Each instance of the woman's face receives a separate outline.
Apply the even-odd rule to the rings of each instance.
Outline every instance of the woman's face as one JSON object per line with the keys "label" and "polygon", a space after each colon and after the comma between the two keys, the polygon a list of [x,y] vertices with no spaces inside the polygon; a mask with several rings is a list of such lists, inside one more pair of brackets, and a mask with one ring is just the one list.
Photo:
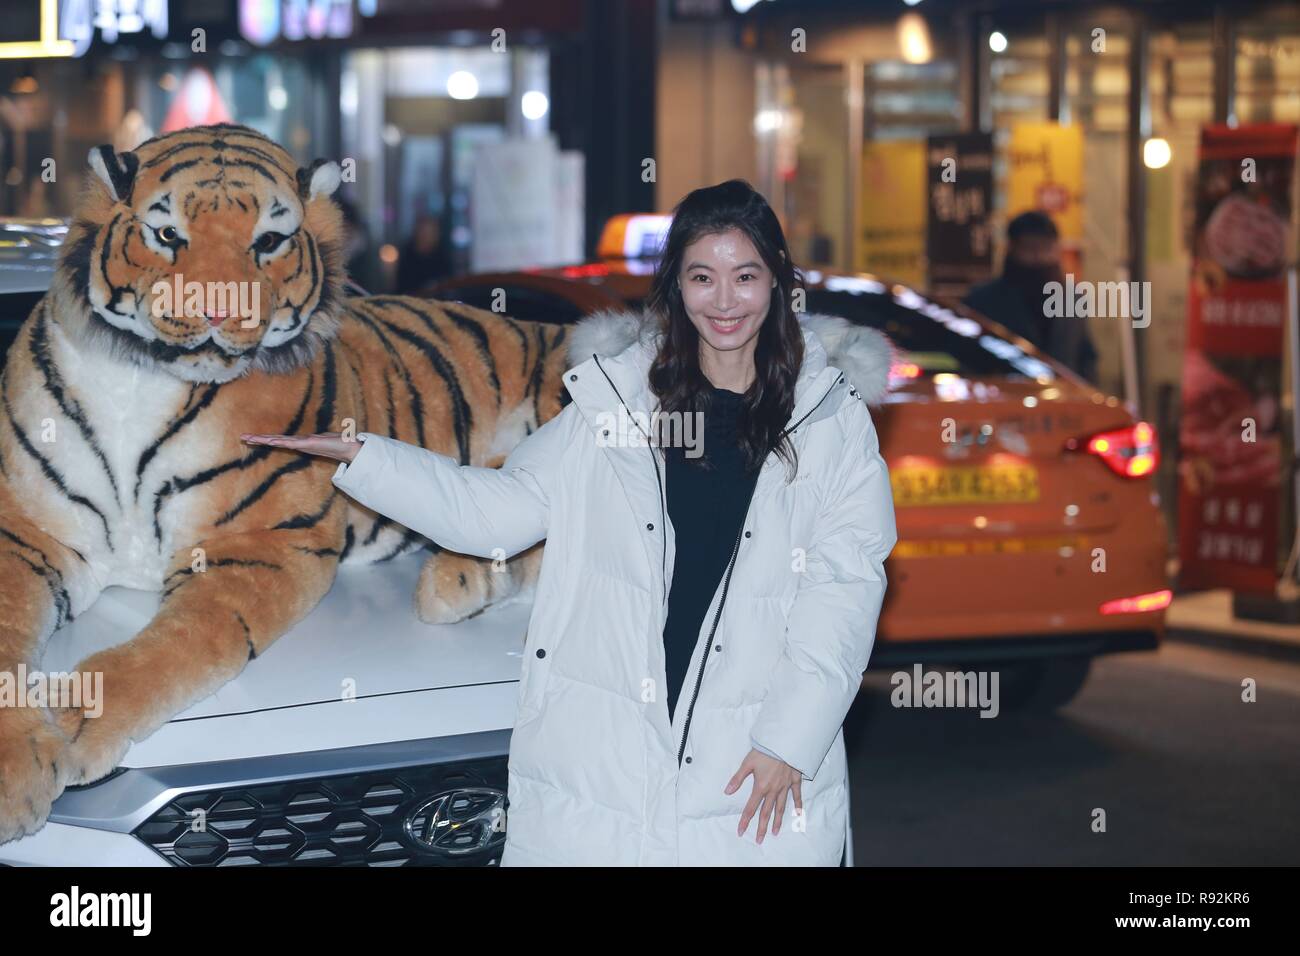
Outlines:
{"label": "woman's face", "polygon": [[754,339],[769,311],[771,292],[777,281],[749,238],[737,228],[722,233],[702,236],[685,248],[679,280],[685,310],[704,343],[719,351],[728,351],[745,345]]}

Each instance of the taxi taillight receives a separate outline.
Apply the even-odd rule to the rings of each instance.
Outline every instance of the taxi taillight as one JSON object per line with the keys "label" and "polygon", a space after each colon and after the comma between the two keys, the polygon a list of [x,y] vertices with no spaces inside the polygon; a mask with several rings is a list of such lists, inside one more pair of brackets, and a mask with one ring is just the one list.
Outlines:
{"label": "taxi taillight", "polygon": [[1147,422],[1141,421],[1129,426],[1097,433],[1082,439],[1071,439],[1066,446],[1068,450],[1083,451],[1097,456],[1113,471],[1125,478],[1140,478],[1152,474],[1159,464],[1159,450],[1154,428]]}
{"label": "taxi taillight", "polygon": [[1169,588],[1156,591],[1107,601],[1098,607],[1101,614],[1141,613],[1159,610],[1166,608],[1171,604],[1172,592]]}

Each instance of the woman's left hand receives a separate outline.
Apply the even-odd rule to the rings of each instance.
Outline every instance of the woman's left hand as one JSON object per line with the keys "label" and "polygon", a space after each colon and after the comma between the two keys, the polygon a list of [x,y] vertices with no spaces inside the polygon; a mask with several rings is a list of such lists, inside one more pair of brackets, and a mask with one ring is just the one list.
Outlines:
{"label": "woman's left hand", "polygon": [[793,790],[796,813],[803,813],[801,791],[802,773],[780,760],[769,756],[752,748],[724,790],[728,794],[733,793],[752,772],[755,785],[739,822],[738,835],[743,837],[756,810],[760,813],[757,843],[761,844],[766,834],[769,820],[775,814],[772,830],[773,835],[779,834],[788,792]]}

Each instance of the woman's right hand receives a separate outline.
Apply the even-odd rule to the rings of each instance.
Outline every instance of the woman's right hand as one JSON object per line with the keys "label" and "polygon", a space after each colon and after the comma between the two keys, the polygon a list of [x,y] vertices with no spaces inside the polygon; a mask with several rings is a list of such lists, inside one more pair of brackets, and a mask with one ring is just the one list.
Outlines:
{"label": "woman's right hand", "polygon": [[305,453],[350,463],[361,448],[362,443],[355,439],[344,439],[340,433],[320,433],[308,436],[244,433],[239,437],[248,444],[260,444],[286,448]]}

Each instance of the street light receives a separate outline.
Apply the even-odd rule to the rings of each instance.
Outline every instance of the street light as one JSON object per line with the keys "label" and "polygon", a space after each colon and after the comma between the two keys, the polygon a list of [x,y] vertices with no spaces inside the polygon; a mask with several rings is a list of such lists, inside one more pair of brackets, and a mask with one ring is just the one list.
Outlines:
{"label": "street light", "polygon": [[545,116],[549,108],[549,101],[545,93],[537,90],[529,90],[522,95],[521,102],[521,109],[524,116],[530,120],[538,120]]}
{"label": "street light", "polygon": [[460,70],[450,74],[447,83],[447,90],[450,97],[459,100],[468,100],[473,99],[478,95],[479,85],[476,77],[470,71]]}
{"label": "street light", "polygon": [[1171,146],[1166,139],[1159,137],[1154,137],[1146,140],[1143,146],[1143,157],[1144,165],[1150,169],[1161,169],[1168,165],[1172,156]]}
{"label": "street light", "polygon": [[996,53],[1002,53],[1007,49],[1008,41],[1005,35],[998,31],[994,31],[990,35],[988,40],[990,49]]}
{"label": "street light", "polygon": [[897,26],[897,35],[901,57],[906,63],[921,64],[929,62],[932,57],[931,41],[927,23],[921,15],[916,13],[906,13],[900,17]]}

